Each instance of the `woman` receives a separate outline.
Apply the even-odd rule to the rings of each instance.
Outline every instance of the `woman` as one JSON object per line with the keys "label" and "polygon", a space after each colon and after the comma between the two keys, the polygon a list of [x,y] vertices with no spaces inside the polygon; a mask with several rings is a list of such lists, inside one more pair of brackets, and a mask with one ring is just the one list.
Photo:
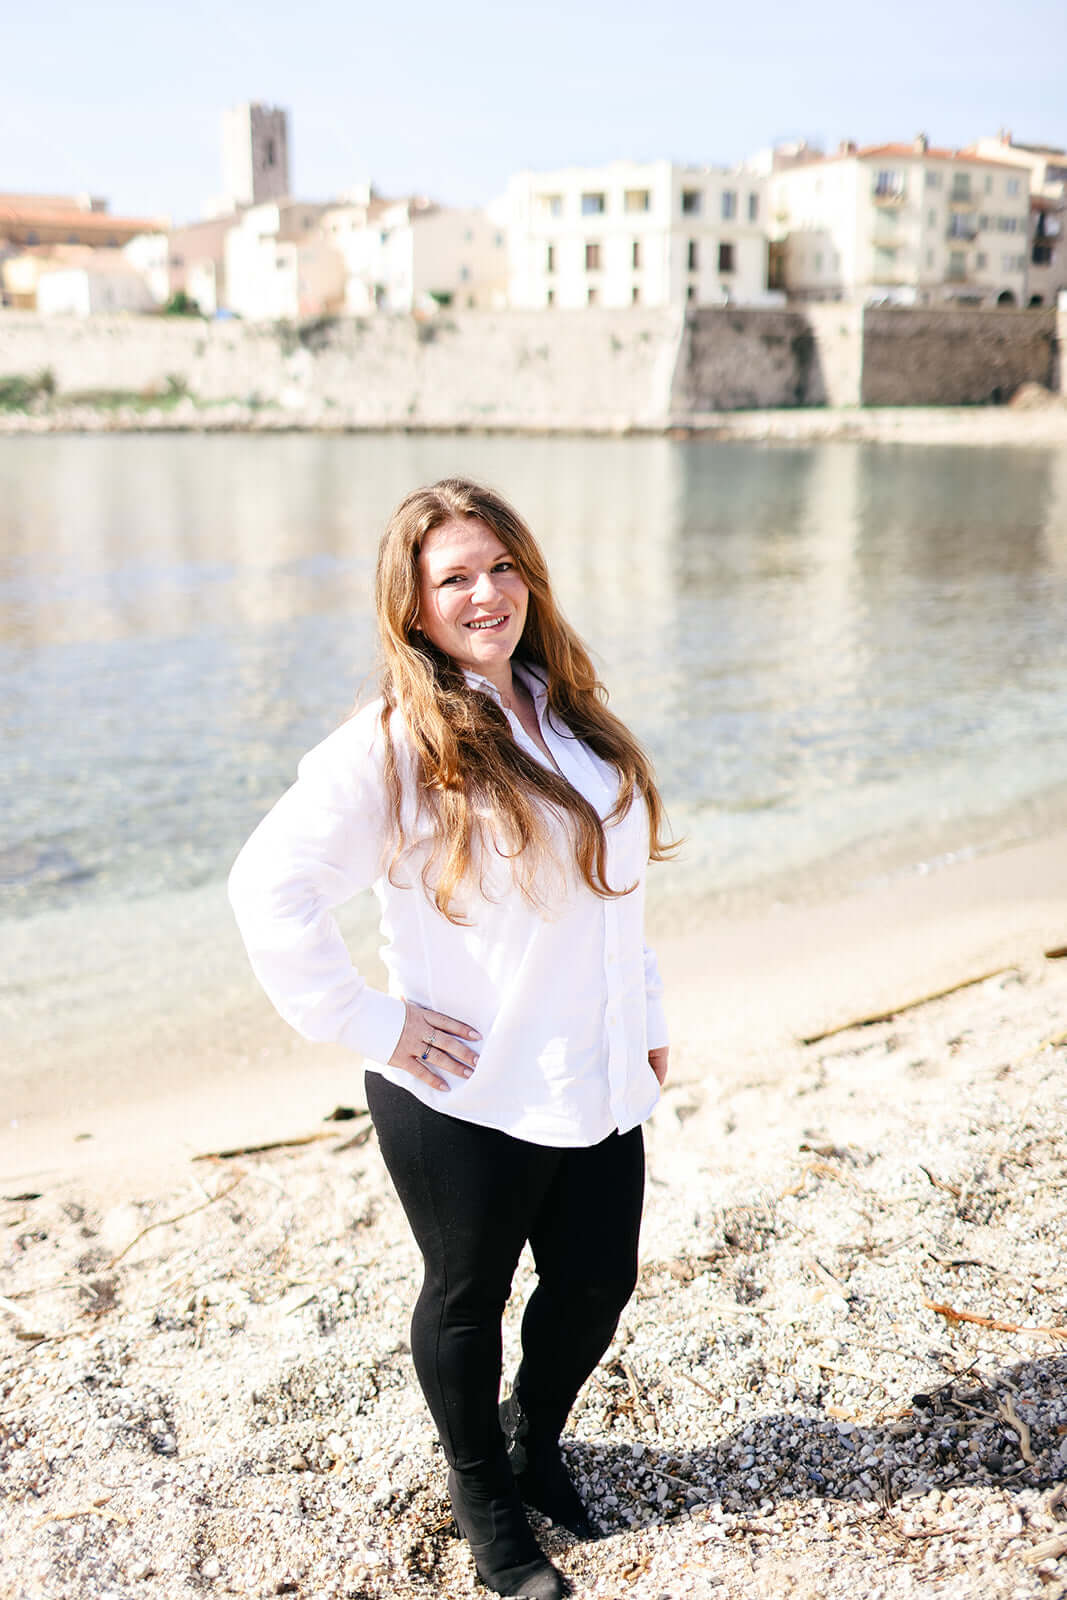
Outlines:
{"label": "woman", "polygon": [[[642,944],[644,864],[665,854],[661,805],[647,758],[606,704],[586,650],[556,608],[542,554],[522,518],[495,492],[456,478],[411,493],[394,513],[380,546],[375,597],[384,658],[381,699],[352,717],[300,762],[298,779],[245,845],[231,876],[231,900],[257,976],[282,1015],[308,1038],[343,1042],[367,1057],[367,1097],[381,1149],[423,1257],[425,1277],[412,1320],[412,1358],[450,1468],[447,1485],[456,1519],[487,1585],[502,1595],[560,1596],[564,1581],[533,1540],[522,1502],[586,1537],[593,1531],[559,1450],[559,1436],[579,1390],[608,1345],[635,1283],[644,1173],[641,1123],[654,1107],[668,1064],[656,962]],[[370,989],[354,970],[330,909],[371,885],[381,905],[389,994]],[[529,1241],[539,1277],[522,1322],[522,1360],[510,1395],[500,1407],[501,1319],[521,1250]]]}

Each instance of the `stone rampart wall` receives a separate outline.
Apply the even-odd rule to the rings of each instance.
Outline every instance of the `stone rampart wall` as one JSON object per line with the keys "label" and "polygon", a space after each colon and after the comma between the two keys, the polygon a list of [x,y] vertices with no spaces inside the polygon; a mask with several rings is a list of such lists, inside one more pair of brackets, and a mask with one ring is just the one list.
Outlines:
{"label": "stone rampart wall", "polygon": [[1021,384],[1033,381],[1050,387],[1054,380],[1054,347],[1057,317],[1055,309],[1015,310],[927,310],[868,308],[863,317],[863,365],[861,403],[869,406],[923,405],[950,405],[1006,402]]}
{"label": "stone rampart wall", "polygon": [[689,314],[652,310],[444,314],[430,323],[397,316],[330,320],[298,328],[160,317],[41,318],[31,313],[0,311],[0,378],[51,372],[60,395],[100,391],[159,392],[178,386],[203,404],[229,401],[282,408],[297,426],[523,429],[606,432],[697,425],[707,413],[755,408],[973,403],[1007,398],[1020,383],[1032,380],[1064,391],[1067,313],[1050,311],[904,311],[825,305],[796,310],[723,308]]}

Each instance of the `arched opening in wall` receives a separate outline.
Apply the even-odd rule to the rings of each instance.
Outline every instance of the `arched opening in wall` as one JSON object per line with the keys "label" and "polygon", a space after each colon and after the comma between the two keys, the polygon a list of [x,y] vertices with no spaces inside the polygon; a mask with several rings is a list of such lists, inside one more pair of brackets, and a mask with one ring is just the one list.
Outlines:
{"label": "arched opening in wall", "polygon": [[997,297],[996,305],[1001,306],[1016,306],[1015,294],[1009,290],[1003,290]]}
{"label": "arched opening in wall", "polygon": [[1043,306],[1043,297],[1040,293],[1031,295],[1028,303],[1030,308],[1035,308]]}

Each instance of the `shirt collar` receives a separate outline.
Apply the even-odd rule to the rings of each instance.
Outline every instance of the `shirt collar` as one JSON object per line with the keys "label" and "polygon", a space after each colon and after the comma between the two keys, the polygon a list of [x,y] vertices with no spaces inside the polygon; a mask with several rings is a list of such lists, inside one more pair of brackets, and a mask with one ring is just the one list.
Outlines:
{"label": "shirt collar", "polygon": [[[527,662],[518,662],[512,661],[512,672],[519,677],[528,690],[539,713],[547,699],[547,685],[542,669]],[[463,669],[465,680],[469,686],[489,694],[500,703],[500,692],[489,680],[474,671]]]}

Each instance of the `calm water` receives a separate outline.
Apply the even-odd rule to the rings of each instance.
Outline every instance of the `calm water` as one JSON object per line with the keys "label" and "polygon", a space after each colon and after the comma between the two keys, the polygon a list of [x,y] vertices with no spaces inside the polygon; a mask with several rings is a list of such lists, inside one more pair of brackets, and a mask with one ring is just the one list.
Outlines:
{"label": "calm water", "polygon": [[846,860],[855,874],[884,854],[900,864],[1026,832],[1042,809],[1060,805],[1067,780],[1067,452],[888,447],[841,443],[785,448],[715,443],[383,437],[52,438],[0,441],[0,724],[6,795],[0,815],[0,889],[8,917],[151,898],[220,881],[240,841],[291,777],[297,756],[339,721],[374,664],[370,594],[375,542],[390,508],[411,485],[457,470],[498,484],[526,513],[544,543],[566,611],[594,647],[616,706],[653,750],[675,826],[690,837],[684,864],[668,882],[692,895],[731,893]]}

